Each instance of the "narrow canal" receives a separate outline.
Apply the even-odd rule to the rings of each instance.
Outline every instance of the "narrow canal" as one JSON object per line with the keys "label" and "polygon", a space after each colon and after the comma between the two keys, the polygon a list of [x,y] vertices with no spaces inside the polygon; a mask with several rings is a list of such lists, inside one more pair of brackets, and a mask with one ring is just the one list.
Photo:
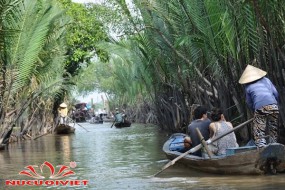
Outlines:
{"label": "narrow canal", "polygon": [[[177,164],[167,169],[157,177],[151,177],[157,172],[168,162],[165,157],[161,149],[164,142],[167,138],[157,127],[138,124],[134,124],[129,128],[116,129],[115,127],[111,128],[111,123],[97,124],[81,123],[89,132],[77,125],[75,135],[64,136],[48,135],[33,141],[28,141],[21,143],[10,144],[8,150],[0,152],[0,164],[1,168],[0,173],[1,185],[0,189],[83,189],[106,190],[156,190],[160,189],[173,190],[184,190],[188,189],[209,190],[241,190],[256,189],[260,190],[277,189],[285,189],[285,174],[281,174],[273,176],[228,176],[214,175],[196,172]],[[46,160],[54,166],[61,165],[65,165],[69,166],[71,162],[75,161],[76,165],[72,165],[71,170],[75,172],[74,175],[63,178],[65,180],[88,180],[88,186],[83,185],[75,187],[71,185],[63,186],[64,185],[44,187],[46,186],[11,187],[5,184],[5,180],[32,180],[27,176],[19,175],[20,171],[24,170],[26,166],[33,165],[36,171],[40,171],[40,167]],[[49,176],[49,170],[44,167],[42,175]],[[56,172],[60,169],[55,167]]]}

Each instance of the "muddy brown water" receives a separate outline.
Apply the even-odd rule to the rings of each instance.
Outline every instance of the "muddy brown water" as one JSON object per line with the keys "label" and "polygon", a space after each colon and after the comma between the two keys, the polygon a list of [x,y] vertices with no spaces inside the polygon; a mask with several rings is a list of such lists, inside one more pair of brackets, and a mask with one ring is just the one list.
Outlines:
{"label": "muddy brown water", "polygon": [[[0,151],[0,177],[1,181],[0,185],[0,189],[83,189],[106,190],[122,190],[126,189],[143,190],[184,190],[188,189],[207,190],[247,190],[254,189],[258,190],[277,189],[285,189],[285,174],[261,176],[230,176],[216,175],[198,172],[177,164],[167,169],[157,177],[152,177],[152,175],[159,171],[168,161],[161,149],[164,142],[168,137],[155,126],[138,124],[133,124],[128,128],[116,129],[115,127],[111,128],[112,123],[97,124],[79,123],[91,132],[87,132],[77,124],[75,135],[50,135],[42,137],[34,141],[27,141],[20,143],[14,143],[9,145],[8,150]],[[76,174],[70,176],[64,177],[58,180],[65,180],[75,181],[88,180],[88,185],[83,185],[75,186],[70,184],[54,186],[36,186],[34,185],[17,187],[5,184],[6,180],[30,181],[35,179],[28,176],[19,175],[19,171],[26,170],[25,167],[32,165],[39,174],[45,177],[45,180],[50,180],[51,173],[48,167],[44,166],[41,174],[40,166],[46,161],[53,165],[56,173],[60,167],[55,167],[61,165],[72,166],[71,170]],[[74,165],[69,165],[71,161]]]}

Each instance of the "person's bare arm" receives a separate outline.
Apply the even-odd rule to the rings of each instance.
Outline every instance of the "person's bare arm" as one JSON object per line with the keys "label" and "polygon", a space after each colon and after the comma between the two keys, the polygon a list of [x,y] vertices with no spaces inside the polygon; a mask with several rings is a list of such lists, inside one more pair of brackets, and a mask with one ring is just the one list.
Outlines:
{"label": "person's bare arm", "polygon": [[216,124],[212,123],[209,125],[210,137],[211,139],[214,135],[216,131],[215,130],[215,125]]}

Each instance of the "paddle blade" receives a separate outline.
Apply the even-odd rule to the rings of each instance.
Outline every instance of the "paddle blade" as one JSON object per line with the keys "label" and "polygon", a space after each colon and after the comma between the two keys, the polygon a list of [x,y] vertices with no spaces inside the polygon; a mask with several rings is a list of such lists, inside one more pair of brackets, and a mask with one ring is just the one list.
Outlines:
{"label": "paddle blade", "polygon": [[116,121],[114,121],[111,126],[111,128],[112,128],[115,122]]}
{"label": "paddle blade", "polygon": [[164,166],[163,165],[162,170],[164,170],[173,165],[174,165],[175,162],[173,160],[169,162]]}
{"label": "paddle blade", "polygon": [[155,177],[161,173],[166,169],[171,166],[175,164],[175,161],[173,160],[169,162],[165,165],[164,165],[160,171],[153,175]]}
{"label": "paddle blade", "polygon": [[158,175],[165,170],[160,170],[160,171],[153,175],[152,177],[156,177]]}

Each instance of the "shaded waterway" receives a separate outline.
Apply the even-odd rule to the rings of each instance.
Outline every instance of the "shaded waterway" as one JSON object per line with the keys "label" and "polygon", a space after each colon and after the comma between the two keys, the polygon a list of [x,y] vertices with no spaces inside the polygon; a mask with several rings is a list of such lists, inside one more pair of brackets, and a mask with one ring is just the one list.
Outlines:
{"label": "shaded waterway", "polygon": [[[273,176],[226,176],[209,174],[196,172],[177,164],[167,169],[157,177],[152,177],[152,175],[159,171],[168,161],[161,149],[164,142],[167,138],[157,127],[138,124],[134,124],[129,128],[116,129],[115,127],[111,128],[111,123],[97,124],[81,123],[81,125],[91,132],[88,132],[80,126],[76,126],[76,133],[73,135],[60,136],[56,135],[51,135],[45,136],[33,141],[27,141],[20,143],[10,144],[8,150],[0,152],[0,174],[1,184],[0,189],[76,189],[121,190],[127,189],[144,190],[158,190],[162,189],[173,190],[199,189],[214,190],[241,190],[256,189],[261,190],[274,189],[284,189],[285,185],[285,175],[281,174]],[[37,187],[33,186],[25,187],[11,187],[5,185],[5,180],[29,180],[33,178],[17,174],[24,169],[27,165],[33,165],[36,171],[46,177],[50,176],[49,170],[44,166],[42,174],[39,168],[46,160],[54,166],[61,165],[65,165],[69,166],[70,162],[75,161],[76,167],[70,169],[76,174],[61,179],[66,180],[88,180],[88,185],[75,187],[69,184],[67,186],[45,187],[41,186]],[[60,168],[55,168],[56,173]]]}

